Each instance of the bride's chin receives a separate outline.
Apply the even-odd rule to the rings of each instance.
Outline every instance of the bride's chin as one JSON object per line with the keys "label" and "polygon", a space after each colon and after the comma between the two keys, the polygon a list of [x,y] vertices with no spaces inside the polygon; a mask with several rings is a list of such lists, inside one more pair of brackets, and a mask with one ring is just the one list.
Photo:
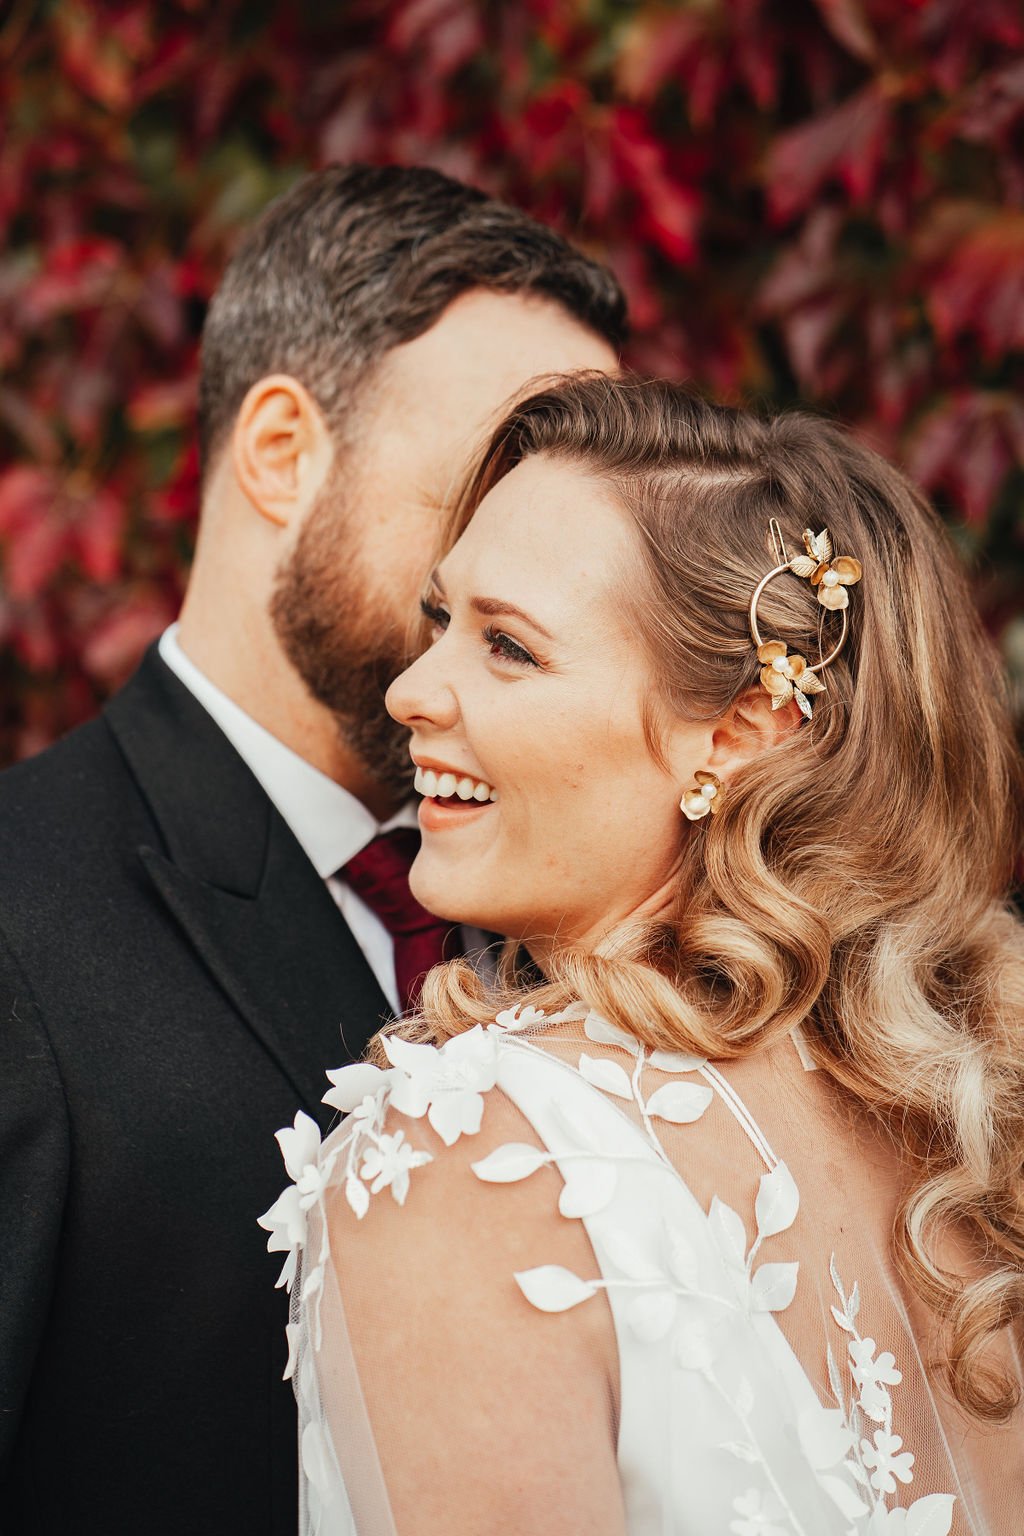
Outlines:
{"label": "bride's chin", "polygon": [[[411,893],[426,910],[443,921],[477,927],[486,926],[473,915],[466,915],[476,909],[477,904],[471,900],[460,900],[458,889],[444,871],[419,870],[414,866],[409,882]],[[422,853],[418,862],[423,863]]]}

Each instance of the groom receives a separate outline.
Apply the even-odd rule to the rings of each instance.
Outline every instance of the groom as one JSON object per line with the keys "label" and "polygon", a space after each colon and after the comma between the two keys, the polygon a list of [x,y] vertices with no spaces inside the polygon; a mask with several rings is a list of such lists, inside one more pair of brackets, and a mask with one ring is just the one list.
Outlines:
{"label": "groom", "polygon": [[183,614],[100,718],[0,780],[0,1530],[7,1536],[293,1536],[296,1524],[295,1413],[283,1376],[285,1305],[256,1222],[282,1180],[273,1133],[301,1108],[324,1124],[324,1069],[357,1057],[382,1020],[413,997],[418,974],[441,955],[446,934],[411,903],[404,877],[412,854],[407,750],[382,708],[382,692],[402,663],[410,617],[447,498],[506,399],[537,375],[585,366],[612,370],[623,327],[623,298],[609,273],[521,214],[430,170],[351,167],[311,175],[269,208],[232,259],[205,322],[200,385],[201,525]]}

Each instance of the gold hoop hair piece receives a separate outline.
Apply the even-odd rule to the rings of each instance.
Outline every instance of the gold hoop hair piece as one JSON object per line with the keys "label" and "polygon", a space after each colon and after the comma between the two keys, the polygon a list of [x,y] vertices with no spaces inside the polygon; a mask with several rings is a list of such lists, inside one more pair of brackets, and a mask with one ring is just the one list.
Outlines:
{"label": "gold hoop hair piece", "polygon": [[[805,553],[790,558],[778,522],[773,517],[769,524],[773,546],[779,563],[763,577],[754,590],[749,607],[749,626],[762,666],[760,677],[762,685],[772,697],[772,709],[778,709],[794,699],[805,719],[812,719],[812,707],[808,695],[825,691],[825,685],[817,675],[833,663],[842,651],[848,637],[848,587],[860,581],[862,574],[861,562],[850,556],[834,557],[832,542],[827,527],[816,535],[808,528],[803,535]],[[798,654],[790,654],[783,641],[764,641],[757,623],[757,605],[765,589],[772,580],[788,572],[809,580],[817,590],[818,602],[829,611],[840,611],[842,619],[841,632],[833,648],[812,665]]]}

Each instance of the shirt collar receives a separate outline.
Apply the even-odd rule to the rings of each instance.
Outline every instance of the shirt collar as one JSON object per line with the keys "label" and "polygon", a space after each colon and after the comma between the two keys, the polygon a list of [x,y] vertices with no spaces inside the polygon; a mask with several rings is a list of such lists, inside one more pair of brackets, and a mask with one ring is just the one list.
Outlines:
{"label": "shirt collar", "polygon": [[171,625],[159,639],[159,655],[208,712],[253,773],[322,878],[331,877],[376,836],[395,827],[417,825],[415,805],[407,804],[385,823],[380,824],[356,797],[301,757],[252,718],[208,678],[185,654],[177,638],[178,624]]}

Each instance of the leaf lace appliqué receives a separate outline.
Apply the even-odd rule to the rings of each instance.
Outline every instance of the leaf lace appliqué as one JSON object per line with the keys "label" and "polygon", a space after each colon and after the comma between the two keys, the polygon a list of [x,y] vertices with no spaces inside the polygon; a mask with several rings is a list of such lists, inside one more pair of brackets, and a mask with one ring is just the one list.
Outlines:
{"label": "leaf lace appliqu\u00e9", "polygon": [[[623,1297],[627,1326],[639,1344],[668,1348],[673,1369],[698,1373],[727,1407],[736,1427],[734,1438],[720,1447],[750,1467],[758,1482],[732,1500],[731,1536],[816,1536],[801,1524],[757,1432],[754,1388],[745,1375],[718,1369],[723,1321],[785,1311],[797,1292],[798,1264],[786,1261],[758,1261],[763,1244],[792,1228],[800,1207],[797,1187],[788,1169],[760,1144],[768,1169],[760,1179],[754,1203],[755,1236],[750,1243],[743,1216],[715,1196],[705,1218],[718,1261],[711,1279],[688,1239],[663,1217],[658,1252],[642,1251],[626,1230],[615,1226],[605,1233],[606,1273],[583,1277],[559,1265],[544,1265],[514,1274],[524,1298],[541,1313],[567,1312],[603,1291]],[[290,1290],[301,1272],[301,1302],[308,1305],[312,1348],[320,1349],[320,1301],[329,1249],[324,1197],[338,1183],[357,1218],[365,1218],[373,1197],[385,1193],[404,1205],[413,1172],[432,1161],[431,1154],[412,1145],[403,1131],[386,1131],[388,1109],[428,1122],[446,1146],[480,1130],[486,1094],[496,1085],[502,1042],[544,1019],[539,1010],[508,1010],[438,1046],[384,1037],[388,1069],[360,1063],[331,1072],[324,1102],[348,1116],[342,1133],[323,1146],[315,1121],[301,1112],[277,1137],[291,1183],[259,1222],[269,1234],[267,1247],[286,1255],[278,1284]],[[903,1508],[890,1506],[892,1495],[913,1480],[914,1457],[894,1430],[891,1391],[903,1378],[892,1355],[858,1332],[859,1287],[846,1294],[833,1258],[830,1275],[839,1302],[830,1311],[846,1337],[846,1377],[829,1343],[826,1358],[834,1408],[820,1404],[799,1414],[796,1426],[803,1461],[846,1524],[845,1536],[947,1536],[953,1519],[954,1496],[932,1493]],[[648,1049],[633,1037],[592,1013],[583,1020],[587,1040],[625,1053],[627,1065],[609,1055],[580,1054],[577,1074],[604,1094],[635,1106],[654,1157],[608,1152],[588,1118],[564,1101],[552,1104],[559,1132],[544,1147],[509,1141],[471,1165],[476,1178],[493,1185],[518,1182],[555,1163],[563,1176],[558,1210],[564,1217],[582,1219],[605,1210],[615,1197],[619,1168],[628,1161],[676,1172],[660,1141],[655,1122],[694,1124],[723,1089],[720,1075],[700,1057]],[[308,1217],[318,1207],[320,1240],[316,1254],[307,1253]],[[699,1075],[706,1081],[665,1081],[647,1094],[644,1075],[650,1068],[674,1080]],[[294,1368],[302,1324],[288,1324],[289,1377]]]}

